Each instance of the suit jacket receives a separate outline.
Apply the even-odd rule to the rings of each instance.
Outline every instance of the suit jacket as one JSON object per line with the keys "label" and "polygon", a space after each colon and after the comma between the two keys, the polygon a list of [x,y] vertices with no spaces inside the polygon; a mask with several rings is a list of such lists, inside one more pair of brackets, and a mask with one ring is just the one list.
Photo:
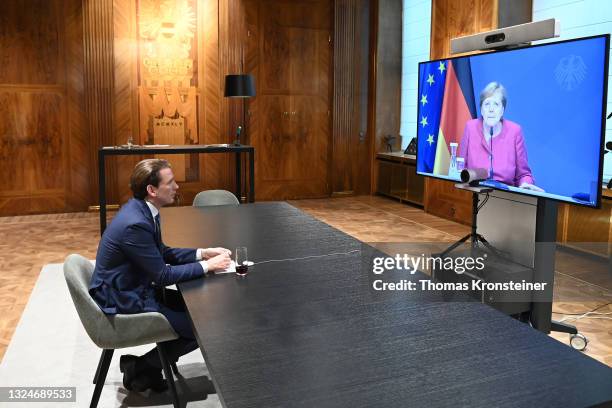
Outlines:
{"label": "suit jacket", "polygon": [[131,199],[116,215],[104,233],[98,248],[95,268],[90,285],[89,293],[106,314],[128,314],[161,310],[155,296],[154,285],[165,286],[203,276],[203,268],[196,260],[196,249],[170,248],[158,241],[155,224],[150,210],[144,200]]}
{"label": "suit jacket", "polygon": [[[512,186],[519,186],[524,182],[535,184],[531,170],[528,164],[527,153],[522,130],[519,125],[511,121],[503,119],[501,133],[493,138],[493,179]],[[483,135],[483,122],[480,118],[471,120],[466,123],[464,133],[460,143],[458,157],[465,157],[465,167],[470,169],[479,168],[490,169],[490,147]]]}

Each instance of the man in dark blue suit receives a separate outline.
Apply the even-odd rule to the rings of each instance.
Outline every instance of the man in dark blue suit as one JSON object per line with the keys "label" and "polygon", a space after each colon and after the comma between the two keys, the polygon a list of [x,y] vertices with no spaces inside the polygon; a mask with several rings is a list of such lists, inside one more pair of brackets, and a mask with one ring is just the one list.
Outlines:
{"label": "man in dark blue suit", "polygon": [[[225,269],[230,265],[230,251],[224,248],[192,249],[167,247],[162,243],[159,211],[162,206],[173,203],[178,188],[168,161],[157,159],[147,159],[138,163],[131,176],[130,185],[134,198],[128,201],[116,215],[104,233],[97,252],[95,269],[90,286],[90,294],[106,314],[129,314],[147,312],[163,313],[180,337],[168,343],[167,355],[171,363],[175,363],[179,357],[198,348],[181,296],[175,291],[163,290],[165,286],[204,276],[208,273]],[[167,386],[161,375],[162,366],[155,348],[141,357],[127,355],[121,356],[120,369],[124,373],[123,384],[129,390],[144,391],[149,388],[162,392]]]}

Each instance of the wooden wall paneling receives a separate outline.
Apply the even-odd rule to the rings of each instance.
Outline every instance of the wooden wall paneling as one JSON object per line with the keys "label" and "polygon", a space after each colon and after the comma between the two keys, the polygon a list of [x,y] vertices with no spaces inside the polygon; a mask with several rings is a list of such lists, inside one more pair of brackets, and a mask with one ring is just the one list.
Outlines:
{"label": "wooden wall paneling", "polygon": [[[221,49],[221,74],[220,82],[224,113],[222,122],[224,129],[221,134],[222,143],[232,143],[235,138],[238,126],[242,126],[241,137],[241,143],[249,145],[248,108],[253,99],[229,98],[224,98],[224,80],[226,74],[236,74],[249,73],[246,64],[246,51],[249,35],[246,19],[246,8],[244,0],[231,0],[219,7],[226,10],[221,15],[220,27],[222,35],[220,39]],[[228,189],[233,191],[235,183],[235,156],[228,156],[226,162],[226,183],[230,185]],[[241,177],[243,190],[240,195],[246,199],[246,171],[248,164],[246,156],[241,158],[243,171]]]}
{"label": "wooden wall paneling", "polygon": [[[135,144],[143,144],[147,143],[146,128],[140,127],[139,111],[138,78],[138,61],[137,57],[138,32],[136,11],[137,9],[136,0],[114,0],[113,15],[113,68],[114,72],[113,107],[113,145],[122,145],[127,143],[128,137],[132,137]],[[129,186],[129,180],[135,164],[145,157],[139,156],[115,156],[107,159],[107,165],[115,165],[117,173],[118,205],[126,202],[133,196]]]}
{"label": "wooden wall paneling", "polygon": [[[447,20],[447,37],[445,42],[449,48],[449,39],[474,33],[478,31],[480,27],[480,6],[481,0],[461,0],[459,1],[447,1],[446,6],[447,10],[446,14]],[[446,56],[450,56],[448,52]]]}
{"label": "wooden wall paneling", "polygon": [[[317,63],[311,79],[317,78],[312,84],[316,95],[296,96],[293,100],[292,112],[298,114],[295,123],[298,138],[307,139],[304,143],[313,148],[308,156],[314,160],[307,159],[302,165],[303,170],[311,163],[320,168],[315,185],[319,184],[311,196],[324,197],[331,195],[330,177],[331,179],[333,130],[332,125],[334,100],[333,91],[335,82],[333,70],[335,65],[333,42],[335,29],[334,20],[334,6],[332,0],[319,3],[321,19],[327,20],[327,24],[320,26],[310,38],[314,47],[310,49]],[[307,179],[313,175],[304,173],[302,179]],[[308,66],[308,60],[305,60],[299,67]],[[299,83],[301,76],[297,76],[293,81]],[[309,128],[313,123],[317,127]],[[303,52],[301,47],[297,52]],[[303,73],[308,77],[308,72]],[[305,88],[304,93],[309,93]],[[301,157],[300,151],[297,157]]]}
{"label": "wooden wall paneling", "polygon": [[559,203],[558,207],[557,228],[557,242],[561,243],[565,243],[567,240],[567,226],[569,213],[568,209],[569,205],[567,204],[563,204]]}
{"label": "wooden wall paneling", "polygon": [[328,1],[295,1],[269,0],[258,2],[246,2],[248,25],[253,26],[255,18],[257,23],[256,37],[259,41],[257,49],[252,44],[247,47],[249,53],[256,51],[256,55],[248,55],[249,70],[256,75],[258,95],[254,102],[256,109],[251,112],[249,125],[251,140],[256,149],[256,188],[258,200],[316,197],[329,195],[328,181],[330,160],[331,119],[329,114],[332,95],[332,54],[329,39],[332,23],[332,3]]}
{"label": "wooden wall paneling", "polygon": [[[240,10],[239,0],[218,1],[218,76],[216,83],[218,89],[220,114],[219,130],[214,143],[230,143],[233,139],[239,120],[238,116],[242,111],[241,100],[233,99],[224,97],[224,83],[225,75],[240,72],[240,39],[242,32],[240,21],[242,17]],[[218,173],[217,186],[224,186],[234,182],[234,172],[229,169],[234,163],[234,157],[224,155],[213,158],[216,162],[216,169]]]}
{"label": "wooden wall paneling", "polygon": [[[265,125],[261,120],[265,117],[262,111],[264,105],[265,99],[262,95],[264,81],[262,77],[262,71],[259,64],[259,59],[263,42],[262,35],[260,31],[260,9],[258,0],[244,0],[245,14],[245,23],[247,30],[247,38],[244,51],[245,72],[252,74],[255,79],[257,97],[249,99],[248,106],[248,138],[249,144],[254,145],[256,140],[261,140],[262,136],[261,132]],[[259,150],[256,145],[255,164],[255,177],[256,201],[261,199],[260,191],[258,189],[262,175],[260,172],[261,164],[261,157]]]}
{"label": "wooden wall paneling", "polygon": [[333,139],[332,148],[333,154],[332,165],[333,165],[331,178],[333,195],[353,193],[353,175],[351,171],[347,171],[350,162],[351,136],[355,131],[355,122],[353,114],[355,101],[356,85],[354,64],[355,50],[354,45],[356,25],[355,20],[356,11],[354,5],[342,0],[336,0],[334,4],[334,62],[334,92],[333,119]]}
{"label": "wooden wall paneling", "polygon": [[0,215],[33,213],[46,211],[53,212],[62,211],[65,205],[64,198],[64,131],[63,110],[64,97],[61,92],[16,89],[12,92],[5,90],[0,93],[0,113],[5,118],[0,125],[0,132],[3,136],[0,168],[7,176],[0,195]]}
{"label": "wooden wall paneling", "polygon": [[362,0],[357,5],[358,9],[356,22],[359,40],[356,46],[359,51],[358,69],[357,82],[359,86],[356,96],[358,100],[355,111],[355,115],[358,119],[357,134],[352,136],[358,140],[357,144],[358,148],[353,163],[354,185],[353,189],[357,195],[371,195],[370,182],[372,171],[370,163],[374,151],[370,142],[373,138],[373,133],[369,133],[369,114],[371,71],[370,66],[371,42],[371,15],[374,7],[371,1],[367,0]]}
{"label": "wooden wall paneling", "polygon": [[432,21],[431,28],[430,51],[430,59],[439,59],[450,54],[450,49],[448,27],[448,16],[449,10],[447,6],[448,0],[432,0]]}
{"label": "wooden wall paneling", "polygon": [[[259,24],[259,8],[257,5],[258,0],[243,0],[244,12],[244,23],[246,31],[246,37],[244,43],[243,55],[244,61],[244,72],[253,75],[255,80],[256,92],[259,96],[261,91],[260,87],[261,79],[259,76],[258,64],[260,39]],[[257,139],[260,124],[259,120],[260,116],[260,98],[256,97],[247,99],[247,113],[246,111],[247,122],[246,142],[252,145],[252,141]],[[258,162],[259,158],[256,149],[255,161]],[[246,179],[245,184],[249,181],[251,179]],[[258,198],[256,193],[256,200]]]}
{"label": "wooden wall paneling", "polygon": [[612,236],[610,235],[612,216],[612,203],[608,200],[603,200],[601,209],[593,209],[570,205],[566,207],[568,213],[566,227],[564,231],[567,245],[579,248],[592,253],[609,257],[611,256],[609,245],[612,240]]}
{"label": "wooden wall paneling", "polygon": [[31,85],[56,85],[61,82],[62,74],[61,70],[60,39],[61,33],[59,29],[62,17],[61,2],[45,0],[4,0],[2,4],[2,11],[0,15],[0,45],[3,58],[0,67],[0,84]]}
{"label": "wooden wall paneling", "polygon": [[64,80],[66,87],[66,108],[67,116],[66,123],[67,131],[66,190],[66,211],[81,211],[94,201],[97,183],[93,184],[90,177],[92,170],[91,156],[89,154],[91,147],[87,126],[85,107],[84,82],[84,65],[83,8],[81,0],[64,1],[65,29],[66,36],[65,47],[65,75]]}
{"label": "wooden wall paneling", "polygon": [[425,181],[425,193],[428,199],[424,201],[425,211],[441,217],[468,225],[471,224],[472,209],[471,205],[472,193],[456,189],[453,183],[443,180],[439,180],[428,177]]}
{"label": "wooden wall paneling", "polygon": [[[610,258],[612,254],[612,202],[608,199],[602,198],[602,205],[600,209],[594,209],[559,203],[559,211],[557,221],[557,242],[573,248],[585,251],[596,255]],[[603,190],[604,194],[607,190]]]}
{"label": "wooden wall paneling", "polygon": [[[83,0],[84,30],[85,107],[88,121],[87,131],[91,147],[89,153],[92,166],[90,174],[91,184],[97,186],[98,182],[98,168],[97,151],[98,147],[115,145],[113,104],[114,98],[114,72],[113,47],[114,43],[113,26],[113,0]],[[117,188],[117,164],[109,159],[106,168],[107,203],[114,204],[119,202],[119,194]]]}
{"label": "wooden wall paneling", "polygon": [[497,28],[498,14],[498,0],[433,0],[432,7],[432,18],[431,51],[430,55],[431,59],[436,59],[445,58],[450,56],[450,39],[458,36],[462,36],[490,30]]}
{"label": "wooden wall paneling", "polygon": [[[21,1],[4,1],[0,21],[0,60],[4,62],[0,68],[0,114],[4,119],[0,124],[0,169],[9,176],[0,193],[0,215],[10,215],[43,212],[55,212],[64,210],[67,183],[68,155],[66,114],[65,53],[64,43],[66,39],[63,2],[57,1],[39,1],[31,0],[25,4]],[[31,12],[23,13],[25,7]]]}
{"label": "wooden wall paneling", "polygon": [[[64,107],[65,97],[63,93],[43,94],[32,93],[26,94],[22,93],[18,99],[16,106],[18,113],[29,112],[27,120],[23,115],[20,119],[26,119],[26,131],[32,143],[28,147],[27,159],[25,164],[30,177],[30,187],[32,195],[30,211],[36,213],[43,212],[47,209],[51,212],[63,211],[65,204],[64,200],[65,156],[65,132],[66,128]],[[38,193],[49,194],[55,199],[46,204],[46,199],[38,200],[34,197]]]}
{"label": "wooden wall paneling", "polygon": [[354,193],[354,174],[350,171],[352,135],[356,132],[356,123],[354,114],[356,90],[357,86],[355,56],[359,49],[355,50],[356,26],[356,3],[344,0],[335,0],[334,19],[334,92],[333,119],[333,146],[332,171],[331,178],[333,195]]}
{"label": "wooden wall paneling", "polygon": [[337,195],[342,194],[369,193],[370,166],[369,165],[370,151],[366,136],[367,132],[368,83],[369,25],[369,5],[367,1],[336,0],[334,4],[334,49],[333,124],[331,182],[332,194]]}
{"label": "wooden wall paneling", "polygon": [[368,138],[368,149],[370,153],[369,167],[371,176],[369,181],[370,185],[369,192],[371,194],[379,189],[377,185],[379,177],[376,155],[378,143],[376,135],[377,118],[376,115],[378,66],[377,60],[378,50],[378,32],[379,22],[378,20],[379,0],[372,0],[370,3],[370,19],[369,51],[368,68],[369,70],[368,87],[367,130]]}
{"label": "wooden wall paneling", "polygon": [[9,204],[10,196],[27,193],[28,187],[26,171],[24,164],[28,161],[20,141],[26,139],[22,131],[21,135],[17,134],[18,129],[25,127],[15,123],[17,114],[14,110],[17,99],[17,95],[15,91],[10,92],[4,88],[0,94],[0,113],[4,119],[0,123],[0,135],[2,135],[2,143],[0,153],[0,168],[4,174],[10,174],[3,184],[3,188],[0,192],[2,199],[0,205],[3,214],[6,214],[5,207]]}
{"label": "wooden wall paneling", "polygon": [[[493,1],[487,1],[481,0],[479,6],[479,18],[477,19],[478,25],[479,23],[478,30],[480,32],[489,31],[498,28],[499,18],[499,0]],[[516,1],[517,0],[513,0],[513,3],[515,3],[520,7]]]}
{"label": "wooden wall paneling", "polygon": [[[245,50],[246,72],[253,74],[256,80],[257,96],[249,101],[249,116],[248,120],[249,140],[256,148],[256,171],[255,183],[257,194],[256,199],[260,200],[263,197],[261,193],[261,181],[274,177],[275,173],[283,172],[286,165],[283,159],[284,144],[280,143],[271,143],[266,153],[279,158],[271,169],[259,148],[260,141],[267,140],[271,137],[284,139],[289,137],[290,128],[288,118],[282,113],[290,111],[288,98],[279,95],[275,96],[269,94],[267,87],[271,84],[282,82],[288,82],[288,74],[283,70],[284,66],[280,65],[279,70],[272,75],[266,75],[268,71],[260,63],[260,59],[268,45],[264,42],[267,33],[263,32],[262,13],[263,7],[258,0],[248,0],[244,2],[246,10],[246,24],[248,28],[248,38]],[[283,37],[273,37],[278,44],[272,49],[287,51],[282,42]],[[282,52],[275,58],[282,58]]]}
{"label": "wooden wall paneling", "polygon": [[[198,2],[198,27],[200,28],[198,36],[198,86],[200,97],[198,108],[199,116],[199,143],[204,144],[227,143],[227,137],[223,135],[226,130],[225,123],[223,119],[223,86],[221,82],[224,77],[220,60],[220,21],[220,6],[218,0],[204,0]],[[199,155],[201,188],[206,189],[225,188],[227,181],[227,155],[209,155]]]}

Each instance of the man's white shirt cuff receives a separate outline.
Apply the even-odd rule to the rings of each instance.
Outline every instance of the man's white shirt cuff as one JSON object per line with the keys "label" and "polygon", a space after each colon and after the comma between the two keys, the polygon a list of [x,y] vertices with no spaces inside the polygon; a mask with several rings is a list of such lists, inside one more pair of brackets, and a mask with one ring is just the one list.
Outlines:
{"label": "man's white shirt cuff", "polygon": [[196,252],[196,261],[202,261],[204,258],[204,253],[205,249],[201,248],[198,248]]}
{"label": "man's white shirt cuff", "polygon": [[203,260],[204,253],[205,249],[201,248],[198,248],[196,252],[196,261],[199,261],[203,269],[203,273],[206,274],[208,271],[208,266],[207,262]]}

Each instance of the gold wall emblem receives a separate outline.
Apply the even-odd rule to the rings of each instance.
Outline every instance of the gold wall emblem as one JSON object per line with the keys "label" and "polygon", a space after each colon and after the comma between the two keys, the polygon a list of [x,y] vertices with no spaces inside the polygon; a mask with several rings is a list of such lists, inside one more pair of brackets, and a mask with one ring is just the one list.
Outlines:
{"label": "gold wall emblem", "polygon": [[[194,65],[197,60],[197,50],[193,43],[197,32],[195,0],[138,0],[137,5],[138,27],[139,99],[141,142],[148,144],[174,144],[178,145],[197,143],[197,84],[194,75]],[[174,155],[170,157],[177,180],[185,181],[186,161],[184,155]]]}

